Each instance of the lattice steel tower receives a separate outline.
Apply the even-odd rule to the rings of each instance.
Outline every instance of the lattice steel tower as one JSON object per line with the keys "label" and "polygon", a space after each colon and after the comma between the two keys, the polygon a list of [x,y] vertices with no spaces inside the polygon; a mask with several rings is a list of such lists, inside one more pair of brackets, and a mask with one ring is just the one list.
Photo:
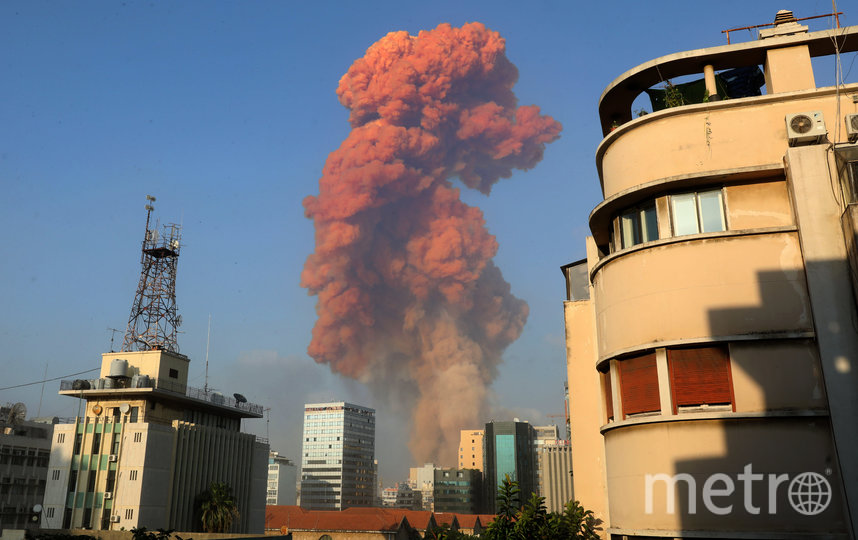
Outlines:
{"label": "lattice steel tower", "polygon": [[[141,256],[141,276],[131,311],[124,339],[122,351],[138,351],[161,350],[179,352],[177,333],[182,320],[177,311],[175,291],[177,265],[181,244],[181,226],[176,224],[165,224],[160,235],[156,224],[150,229],[151,214],[154,209],[151,204],[146,204],[147,218]],[[153,203],[155,198],[147,195],[148,203]]]}

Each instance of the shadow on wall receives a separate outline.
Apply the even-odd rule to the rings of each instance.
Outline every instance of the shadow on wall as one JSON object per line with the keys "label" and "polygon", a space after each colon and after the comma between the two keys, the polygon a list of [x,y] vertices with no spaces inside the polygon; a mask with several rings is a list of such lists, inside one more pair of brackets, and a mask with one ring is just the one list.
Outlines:
{"label": "shadow on wall", "polygon": [[[851,468],[855,460],[855,428],[835,430],[837,418],[850,410],[840,399],[844,388],[858,389],[858,365],[853,369],[856,330],[855,301],[851,290],[836,291],[841,300],[840,311],[814,304],[812,325],[809,312],[814,289],[813,280],[843,274],[845,260],[806,263],[808,290],[800,291],[799,298],[808,311],[784,317],[781,331],[736,336],[736,327],[753,327],[763,320],[768,327],[773,318],[783,314],[785,299],[782,293],[784,271],[759,272],[760,305],[713,310],[708,314],[712,336],[733,336],[725,352],[734,413],[705,421],[682,421],[669,424],[667,429],[681,430],[694,438],[695,454],[712,456],[704,458],[675,456],[675,471],[662,471],[671,478],[654,481],[650,493],[653,513],[670,512],[667,483],[674,482],[675,508],[682,530],[759,532],[782,534],[784,538],[847,538],[850,529],[842,460]],[[853,357],[832,354],[836,351],[852,351]],[[672,394],[676,394],[675,380],[671,380]],[[844,309],[851,314],[844,321]],[[677,394],[672,401],[677,408]],[[676,375],[670,366],[671,379]]]}

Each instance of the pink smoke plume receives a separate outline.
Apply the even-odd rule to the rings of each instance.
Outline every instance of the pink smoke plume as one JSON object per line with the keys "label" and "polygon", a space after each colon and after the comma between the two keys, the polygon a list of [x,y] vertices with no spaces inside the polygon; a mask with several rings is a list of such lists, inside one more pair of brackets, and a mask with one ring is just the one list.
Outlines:
{"label": "pink smoke plume", "polygon": [[505,40],[479,23],[469,23],[458,29],[445,24],[416,36],[394,31],[372,45],[341,79],[336,94],[350,112],[351,131],[340,147],[329,155],[320,178],[320,194],[304,199],[305,215],[315,221],[316,250],[306,260],[301,285],[318,297],[316,322],[308,352],[319,363],[328,363],[333,371],[365,382],[402,400],[413,416],[410,446],[414,459],[455,465],[460,429],[479,428],[486,420],[486,396],[505,348],[519,337],[528,315],[528,305],[510,293],[510,287],[491,260],[497,251],[497,240],[487,231],[482,211],[462,202],[451,178],[487,195],[498,179],[510,177],[513,169],[530,169],[541,160],[545,145],[557,139],[562,126],[535,106],[519,106],[512,90],[519,73],[505,55]]}

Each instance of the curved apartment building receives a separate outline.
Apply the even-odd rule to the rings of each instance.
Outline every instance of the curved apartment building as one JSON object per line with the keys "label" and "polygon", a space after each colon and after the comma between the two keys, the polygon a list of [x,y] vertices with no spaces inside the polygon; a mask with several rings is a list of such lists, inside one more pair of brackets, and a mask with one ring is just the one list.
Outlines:
{"label": "curved apartment building", "polygon": [[[855,292],[858,174],[858,85],[816,86],[811,58],[858,50],[858,26],[810,33],[787,14],[780,14],[776,25],[755,41],[676,53],[643,64],[619,76],[601,95],[599,110],[604,136],[595,156],[604,199],[591,213],[586,259],[563,267],[567,283],[566,321],[575,496],[599,517],[604,538],[689,538],[786,539],[853,538],[858,511],[858,329]],[[633,118],[632,103],[637,96],[665,80],[699,73],[706,98]],[[758,76],[765,89],[755,96],[752,81]]]}

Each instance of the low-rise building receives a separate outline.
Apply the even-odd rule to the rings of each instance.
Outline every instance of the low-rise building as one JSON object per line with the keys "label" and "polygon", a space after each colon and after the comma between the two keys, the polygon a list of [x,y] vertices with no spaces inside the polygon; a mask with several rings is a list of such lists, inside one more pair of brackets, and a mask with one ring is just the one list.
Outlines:
{"label": "low-rise building", "polygon": [[479,470],[469,469],[435,468],[433,496],[435,511],[441,513],[456,513],[471,514],[479,512],[482,507],[482,474]]}

